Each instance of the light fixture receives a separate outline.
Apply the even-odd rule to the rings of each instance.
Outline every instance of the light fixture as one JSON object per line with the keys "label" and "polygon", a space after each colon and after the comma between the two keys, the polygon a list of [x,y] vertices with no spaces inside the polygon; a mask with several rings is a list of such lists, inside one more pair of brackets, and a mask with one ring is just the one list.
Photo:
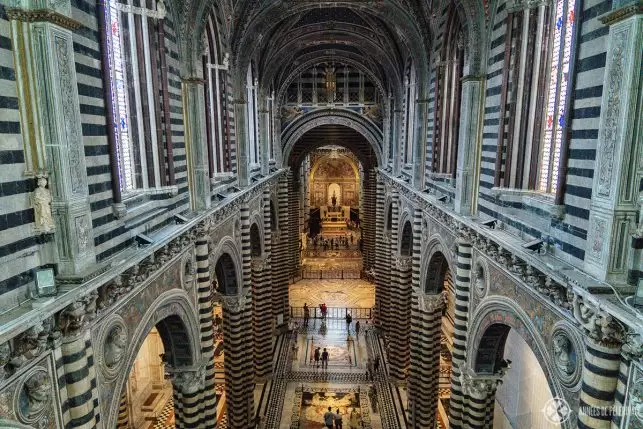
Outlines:
{"label": "light fixture", "polygon": [[437,199],[439,201],[445,203],[449,200],[449,196],[446,194],[443,195]]}
{"label": "light fixture", "polygon": [[139,234],[135,237],[138,247],[150,245],[154,243],[154,240],[148,236],[144,234]]}
{"label": "light fixture", "polygon": [[533,251],[537,251],[537,253],[540,253],[543,247],[544,243],[542,239],[535,239],[533,240],[523,244],[522,245],[523,248]]}
{"label": "light fixture", "polygon": [[38,297],[44,297],[55,296],[57,293],[57,291],[55,283],[54,272],[53,268],[46,268],[42,269],[35,270],[35,281]]}
{"label": "light fixture", "polygon": [[497,224],[497,219],[491,219],[489,220],[488,220],[481,222],[481,225],[488,227],[494,230]]}

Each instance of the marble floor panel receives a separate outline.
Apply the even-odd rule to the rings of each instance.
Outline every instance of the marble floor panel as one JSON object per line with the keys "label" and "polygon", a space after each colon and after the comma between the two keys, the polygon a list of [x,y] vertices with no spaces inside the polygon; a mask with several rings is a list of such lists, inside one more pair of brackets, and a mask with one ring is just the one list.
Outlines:
{"label": "marble floor panel", "polygon": [[329,307],[356,308],[373,308],[375,304],[375,300],[374,285],[364,280],[358,279],[345,280],[337,279],[324,279],[320,280],[303,280],[299,281],[295,284],[290,285],[290,305],[294,307],[302,307],[306,302],[310,308],[316,307],[323,302]]}
{"label": "marble floor panel", "polygon": [[339,409],[343,417],[343,427],[349,428],[350,415],[353,410],[357,412],[364,428],[383,429],[378,413],[373,413],[368,393],[369,389],[369,384],[317,383],[296,383],[292,382],[287,385],[279,429],[323,429],[323,416],[329,405],[334,413]]}

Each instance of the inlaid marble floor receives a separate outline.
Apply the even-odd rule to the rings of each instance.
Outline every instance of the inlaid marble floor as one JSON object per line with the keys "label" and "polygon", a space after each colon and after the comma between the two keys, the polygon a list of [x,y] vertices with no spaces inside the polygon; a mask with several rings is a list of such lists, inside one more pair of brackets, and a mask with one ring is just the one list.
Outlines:
{"label": "inlaid marble floor", "polygon": [[[371,386],[366,376],[366,370],[368,355],[366,340],[363,328],[358,337],[355,332],[355,322],[348,328],[343,319],[310,320],[308,326],[303,325],[303,320],[298,319],[297,346],[293,358],[291,371],[286,389],[279,429],[295,428],[323,428],[323,415],[330,405],[334,413],[338,408],[343,416],[344,427],[348,428],[350,415],[354,410],[367,427],[378,429],[382,428],[379,413],[374,413],[368,393]],[[312,358],[316,347],[325,348],[330,352],[330,360],[327,369],[317,366]]]}
{"label": "inlaid marble floor", "polygon": [[331,279],[325,279],[321,280],[302,280],[290,286],[290,305],[294,307],[303,307],[304,303],[307,303],[309,307],[316,307],[320,304],[325,302],[328,307],[357,308],[372,308],[375,304],[375,300],[374,285],[364,280],[358,279],[351,280]]}

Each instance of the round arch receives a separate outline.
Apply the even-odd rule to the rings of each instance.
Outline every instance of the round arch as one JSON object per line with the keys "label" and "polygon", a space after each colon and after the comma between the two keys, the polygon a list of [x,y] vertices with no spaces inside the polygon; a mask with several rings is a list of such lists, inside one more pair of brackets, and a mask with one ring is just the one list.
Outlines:
{"label": "round arch", "polygon": [[282,157],[284,161],[288,160],[297,141],[307,132],[315,128],[326,125],[341,125],[350,128],[363,136],[368,142],[376,156],[378,166],[383,164],[382,146],[383,138],[382,132],[376,124],[355,112],[348,109],[339,108],[337,109],[318,109],[313,112],[303,115],[292,121],[282,133]]}
{"label": "round arch", "polygon": [[[491,340],[489,345],[484,345],[482,351],[489,352],[495,349],[496,353],[501,347],[504,352],[504,342],[510,329],[515,330],[525,341],[530,347],[540,364],[546,378],[553,397],[564,398],[564,392],[554,370],[546,344],[539,332],[532,322],[529,316],[519,305],[509,298],[500,296],[493,296],[482,301],[477,307],[470,324],[472,328],[468,341],[466,362],[472,372],[476,372],[481,344],[489,328],[493,329],[486,339]],[[496,370],[497,362],[494,354],[493,358],[487,358],[491,362],[486,373]],[[560,426],[564,429],[572,429],[571,422],[569,420]],[[486,364],[485,360],[481,360],[480,364]]]}
{"label": "round arch", "polygon": [[113,389],[114,395],[108,405],[106,427],[115,427],[118,414],[119,403],[133,364],[144,341],[154,326],[158,329],[169,363],[177,367],[195,367],[201,363],[200,332],[197,309],[192,306],[190,298],[186,291],[174,289],[163,293],[148,308],[130,339],[122,368],[126,371],[121,371],[114,383]]}
{"label": "round arch", "polygon": [[212,281],[217,280],[215,269],[215,267],[222,255],[226,254],[230,256],[235,266],[236,276],[237,279],[242,279],[242,262],[241,255],[237,244],[233,238],[229,236],[223,237],[210,254],[209,259],[211,270],[210,272]]}
{"label": "round arch", "polygon": [[232,256],[227,253],[223,253],[218,259],[215,265],[215,269],[214,270],[217,283],[217,292],[226,296],[237,296],[240,290],[239,283],[239,277],[237,274],[237,270]]}
{"label": "round arch", "polygon": [[263,251],[262,238],[262,234],[259,227],[256,221],[251,224],[250,231],[250,251],[253,258],[262,256]]}
{"label": "round arch", "polygon": [[400,242],[399,249],[401,256],[412,256],[413,252],[413,233],[411,221],[410,219],[406,219],[401,223],[401,227]]}
{"label": "round arch", "polygon": [[[316,160],[315,164],[311,168],[310,178],[311,182],[314,180],[316,171],[323,162],[331,158],[331,155],[325,155]],[[350,158],[342,154],[339,154],[338,157],[344,162],[350,165],[353,171],[355,179],[359,177],[359,170],[357,166]]]}
{"label": "round arch", "polygon": [[[420,265],[420,285],[423,285],[423,289],[424,293],[437,293],[441,291],[428,291],[428,285],[436,285],[437,278],[430,278],[429,273],[431,266],[431,262],[440,262],[439,257],[443,258],[443,262],[447,269],[451,272],[452,276],[455,276],[455,264],[453,260],[451,252],[448,251],[448,246],[441,235],[436,233],[429,237],[425,250],[423,250],[423,256]],[[442,267],[442,262],[438,265]]]}

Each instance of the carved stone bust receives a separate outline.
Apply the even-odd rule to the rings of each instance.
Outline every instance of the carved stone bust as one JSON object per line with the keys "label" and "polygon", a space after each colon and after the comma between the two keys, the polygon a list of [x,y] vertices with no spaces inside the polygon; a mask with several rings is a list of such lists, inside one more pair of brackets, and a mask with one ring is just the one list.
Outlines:
{"label": "carved stone bust", "polygon": [[553,341],[554,363],[562,375],[571,375],[574,371],[576,366],[572,356],[572,345],[570,339],[562,335],[558,335],[554,337]]}
{"label": "carved stone bust", "polygon": [[26,398],[26,402],[23,407],[23,416],[28,419],[35,419],[49,404],[51,397],[51,381],[48,375],[43,371],[38,371],[31,376],[24,384],[24,393]]}
{"label": "carved stone bust", "polygon": [[106,338],[104,349],[104,359],[105,365],[109,368],[114,368],[121,362],[127,349],[127,335],[123,327],[119,326],[116,326],[111,329]]}

